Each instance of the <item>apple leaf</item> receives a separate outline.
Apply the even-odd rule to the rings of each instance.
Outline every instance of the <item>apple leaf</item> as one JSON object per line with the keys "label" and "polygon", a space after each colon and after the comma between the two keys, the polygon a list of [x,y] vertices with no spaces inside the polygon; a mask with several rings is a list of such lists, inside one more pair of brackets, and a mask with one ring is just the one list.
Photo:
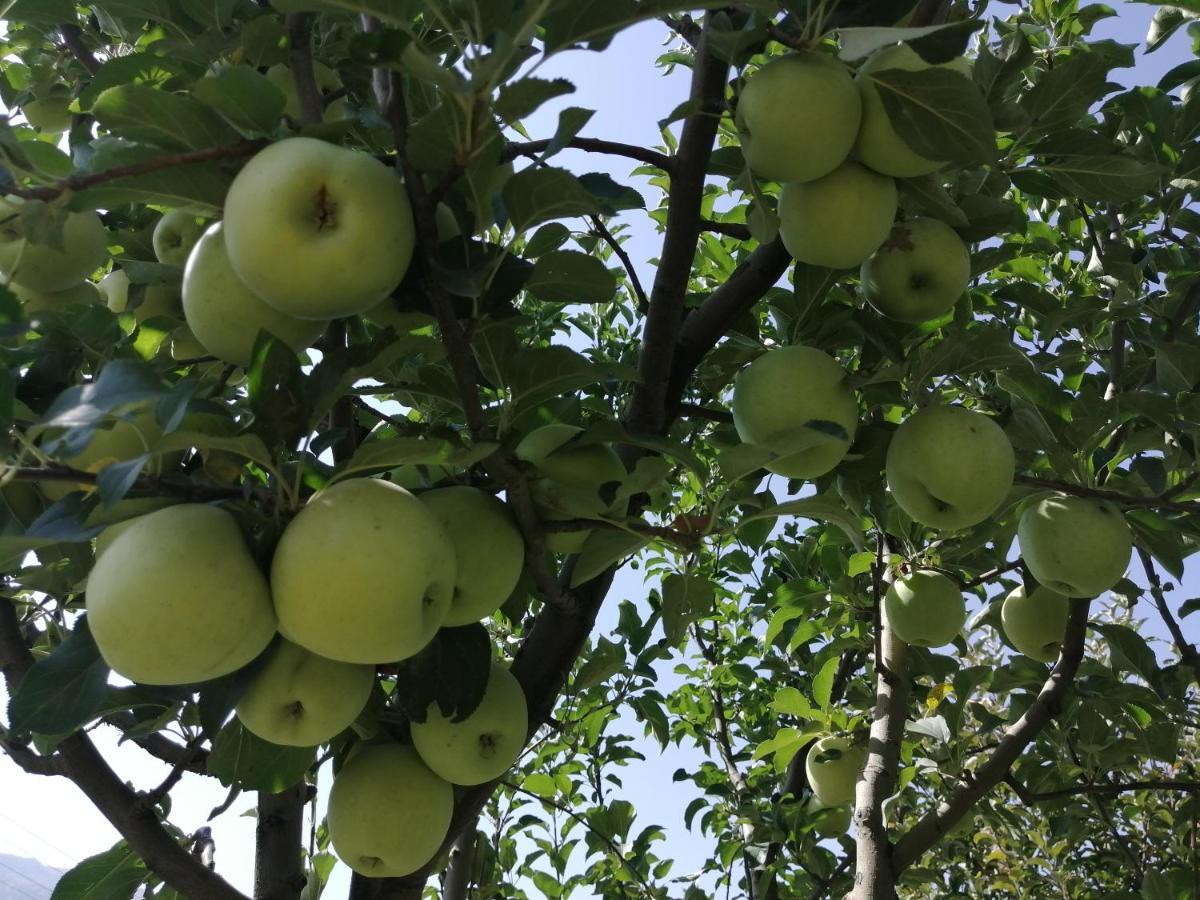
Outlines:
{"label": "apple leaf", "polygon": [[835,654],[828,658],[813,679],[812,686],[813,698],[818,709],[828,712],[832,698],[833,684],[840,661],[839,655]]}
{"label": "apple leaf", "polygon": [[550,80],[533,77],[528,77],[508,84],[501,88],[495,107],[496,113],[506,121],[511,122],[522,119],[531,114],[546,102],[556,97],[575,92],[575,86],[565,78],[558,78]]}
{"label": "apple leaf", "polygon": [[199,80],[192,89],[193,96],[214,109],[228,122],[245,136],[268,135],[277,128],[286,103],[283,93],[265,76],[248,66],[233,66],[214,75]]}
{"label": "apple leaf", "polygon": [[[1157,189],[1162,173],[1158,167],[1126,154],[1112,154],[1103,156],[1070,155],[1054,157],[1039,165],[1014,170],[1011,177],[1018,187],[1030,186],[1030,192],[1042,196],[1073,198],[1088,202],[1133,200]],[[1035,184],[1031,184],[1030,177],[1039,179]]]}
{"label": "apple leaf", "polygon": [[815,496],[785,502],[742,517],[741,523],[769,517],[789,516],[827,522],[836,526],[843,531],[857,550],[863,550],[865,546],[862,525],[858,517],[848,510],[842,501],[819,496]]}
{"label": "apple leaf", "polygon": [[877,90],[893,127],[910,148],[927,159],[970,164],[992,162],[996,155],[995,129],[990,111],[980,91],[973,81],[956,72],[938,67],[916,71],[887,69],[869,74]]}
{"label": "apple leaf", "polygon": [[84,859],[60,877],[54,888],[51,900],[127,900],[134,895],[138,886],[149,874],[144,863],[123,839],[108,850]]}
{"label": "apple leaf", "polygon": [[729,5],[720,0],[635,0],[556,0],[541,22],[545,30],[544,42],[546,56],[564,49],[583,44],[587,49],[596,50],[605,48],[615,33],[639,21],[700,9],[714,9]]}
{"label": "apple leaf", "polygon": [[964,54],[971,35],[984,26],[980,20],[965,20],[952,23],[919,27],[864,27],[839,29],[840,45],[839,59],[851,62],[865,57],[882,48],[901,42],[908,43],[927,63],[941,64]]}
{"label": "apple leaf", "polygon": [[72,387],[62,392],[44,415],[43,424],[49,427],[66,428],[98,424],[115,408],[165,394],[161,383],[150,368],[140,363],[128,360],[114,360],[106,365],[94,382]]}
{"label": "apple leaf", "polygon": [[545,254],[539,258],[525,286],[525,290],[544,302],[581,303],[603,303],[612,300],[617,288],[617,279],[601,260],[594,256],[574,250],[557,250]]}
{"label": "apple leaf", "polygon": [[87,623],[86,616],[82,616],[63,642],[46,657],[34,664],[21,681],[10,701],[9,714],[12,730],[25,733],[62,734],[71,732],[91,719],[107,697],[107,680],[109,669],[101,657]]}
{"label": "apple leaf", "polygon": [[1057,58],[1053,67],[1043,72],[1031,89],[1020,95],[1019,107],[1028,117],[1032,128],[1041,133],[1046,133],[1075,125],[1106,92],[1107,75],[1110,65],[1101,53],[1075,49],[1069,56]]}
{"label": "apple leaf", "polygon": [[278,793],[301,780],[316,758],[317,747],[289,747],[273,744],[258,737],[243,727],[239,719],[234,718],[217,734],[208,757],[208,772],[219,779],[224,785],[241,789]]}
{"label": "apple leaf", "polygon": [[293,444],[308,431],[304,379],[297,355],[286,343],[265,332],[260,332],[255,342],[251,363],[246,372],[246,381],[249,405],[255,417],[252,429],[268,447]]}
{"label": "apple leaf", "polygon": [[238,135],[214,110],[193,98],[138,84],[123,84],[104,91],[97,99],[91,111],[100,123],[113,134],[138,142],[173,150],[199,149],[231,143],[238,139]]}
{"label": "apple leaf", "polygon": [[464,720],[477,708],[485,693],[491,669],[491,643],[485,626],[479,623],[458,627],[443,627],[422,651],[399,665],[397,675],[397,686],[394,694],[409,719],[415,722],[424,722],[431,705],[436,704],[442,715],[456,722]]}
{"label": "apple leaf", "polygon": [[515,174],[507,181],[502,190],[503,200],[514,229],[519,233],[533,226],[549,220],[597,213],[601,211],[595,197],[574,175],[561,168],[526,168]]}
{"label": "apple leaf", "polygon": [[586,660],[576,673],[573,682],[573,687],[578,691],[600,684],[622,669],[626,664],[626,652],[624,644],[600,637],[589,652],[585,653]]}
{"label": "apple leaf", "polygon": [[683,643],[689,625],[701,618],[712,613],[714,606],[714,589],[712,583],[706,578],[690,575],[672,573],[663,578],[661,590],[663,627],[666,638],[670,645],[677,647]]}
{"label": "apple leaf", "polygon": [[574,589],[604,572],[612,565],[636,553],[649,543],[649,538],[620,530],[596,529],[589,534],[571,572],[570,588]]}

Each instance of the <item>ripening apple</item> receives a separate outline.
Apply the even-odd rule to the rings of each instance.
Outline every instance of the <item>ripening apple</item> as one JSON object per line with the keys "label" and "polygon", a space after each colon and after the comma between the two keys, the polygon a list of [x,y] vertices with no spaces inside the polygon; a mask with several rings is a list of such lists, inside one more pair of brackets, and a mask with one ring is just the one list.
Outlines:
{"label": "ripening apple", "polygon": [[356,873],[372,878],[399,877],[412,873],[431,860],[438,851],[449,829],[454,802],[453,786],[430,770],[411,747],[398,744],[367,745],[349,757],[335,776],[329,797],[327,822],[331,841],[338,857]]}
{"label": "ripening apple", "polygon": [[72,123],[72,114],[70,110],[71,96],[61,89],[45,97],[28,101],[21,106],[21,110],[30,126],[45,134],[60,134],[69,130]]}
{"label": "ripening apple", "polygon": [[814,828],[818,835],[829,838],[836,837],[846,833],[851,823],[853,812],[853,806],[849,804],[835,806],[825,806],[815,795],[809,799],[805,809],[806,817],[814,823]]}
{"label": "ripening apple", "polygon": [[150,684],[193,684],[232,673],[259,656],[275,635],[276,623],[267,581],[247,548],[236,519],[227,511],[204,503],[171,506],[140,517],[118,535],[96,561],[87,581],[86,602],[89,626],[104,659],[113,670],[135,682]]}
{"label": "ripening apple", "polygon": [[[178,317],[181,311],[181,291],[177,285],[169,283],[158,283],[143,286],[140,299],[132,310],[135,318],[139,323],[148,319],[159,317]],[[122,269],[114,269],[101,279],[98,285],[106,306],[115,313],[121,313],[129,309],[131,283],[127,273]]]}
{"label": "ripening apple", "polygon": [[98,286],[105,304],[112,312],[117,313],[123,312],[127,308],[130,283],[128,275],[123,269],[115,268],[99,280]]}
{"label": "ripening apple", "polygon": [[1039,584],[1032,592],[1027,592],[1024,586],[1019,586],[1006,596],[1001,609],[1001,619],[1004,633],[1015,648],[1024,655],[1043,662],[1054,662],[1058,657],[1065,632],[1069,613],[1069,600],[1065,596]]}
{"label": "ripening apple", "polygon": [[306,137],[285,138],[261,151],[246,164],[230,186],[225,203],[225,238],[229,259],[242,281],[267,304],[295,318],[322,320],[362,313],[379,303],[397,287],[408,268],[414,247],[414,222],[405,188],[396,174],[369,154]]}
{"label": "ripening apple", "polygon": [[[906,44],[898,44],[879,50],[859,68],[856,79],[862,98],[861,124],[854,150],[856,156],[865,164],[881,174],[907,178],[929,174],[941,168],[946,163],[925,158],[914,151],[894,128],[872,76],[876,72],[891,69],[918,71],[934,67],[922,59],[918,53]],[[961,57],[936,66],[970,78],[971,72],[969,61]]]}
{"label": "ripening apple", "polygon": [[863,292],[872,306],[885,316],[906,323],[920,323],[940,316],[952,309],[969,284],[971,273],[971,261],[967,246],[951,228],[939,220],[928,218],[912,218],[894,225],[888,239],[862,266],[860,274]]}
{"label": "ripening apple", "polygon": [[[617,501],[609,494],[628,476],[625,467],[615,450],[607,444],[576,445],[573,440],[583,433],[581,428],[564,424],[551,424],[536,429],[524,437],[514,451],[518,458],[533,465],[539,477],[529,485],[541,517],[551,522],[580,518],[624,518],[628,500]],[[546,533],[546,546],[555,553],[578,553],[592,531],[582,529],[577,531]]]}
{"label": "ripening apple", "polygon": [[[265,74],[268,80],[283,93],[285,99],[284,114],[294,121],[300,121],[301,114],[298,89],[290,66],[280,62],[268,68]],[[342,87],[342,82],[336,71],[320,62],[314,62],[313,67],[316,85],[321,94],[328,94]],[[347,117],[347,105],[344,97],[339,98],[324,106],[323,121],[328,122],[341,120]]]}
{"label": "ripening apple", "polygon": [[889,587],[884,599],[884,608],[892,631],[907,644],[922,647],[938,647],[950,643],[960,632],[966,620],[966,607],[960,588],[947,577],[938,572],[920,569],[897,576]]}
{"label": "ripening apple", "polygon": [[204,232],[205,226],[196,215],[181,209],[173,209],[164,214],[157,223],[152,234],[152,243],[156,258],[160,263],[176,266],[183,266],[196,243]]}
{"label": "ripening apple", "polygon": [[853,803],[858,776],[866,760],[867,750],[863,744],[853,745],[848,738],[830,735],[819,739],[810,749],[805,761],[807,780],[821,806],[830,807]]}
{"label": "ripening apple", "polygon": [[861,116],[861,98],[847,67],[830,55],[819,52],[806,52],[775,58],[759,69],[747,81],[739,96],[735,117],[743,153],[750,168],[759,177],[778,182],[804,182],[825,176],[845,161],[855,141]]}
{"label": "ripening apple", "polygon": [[237,716],[245,728],[259,737],[277,745],[305,747],[318,745],[331,739],[351,725],[365,706],[374,684],[375,666],[328,660],[283,639],[263,668],[253,679],[235,708]]}
{"label": "ripening apple", "polygon": [[97,560],[112,545],[116,538],[134,524],[141,517],[134,517],[110,524],[94,539],[94,556]]}
{"label": "ripening apple", "polygon": [[14,197],[0,198],[0,271],[14,284],[38,291],[49,292],[65,290],[79,283],[104,263],[107,256],[107,233],[97,214],[91,211],[68,213],[63,228],[61,250],[44,243],[35,243],[27,239],[19,229],[18,222],[22,200]]}
{"label": "ripening apple", "polygon": [[1018,522],[1018,540],[1022,558],[1037,582],[1068,597],[1094,597],[1112,588],[1125,574],[1132,554],[1132,533],[1120,510],[1108,501],[1076,496],[1057,495],[1043,499],[1026,509]]}
{"label": "ripening apple", "polygon": [[[134,412],[116,410],[114,422],[96,427],[86,447],[72,455],[58,457],[56,461],[73,469],[98,473],[111,464],[132,459],[150,451],[163,434],[151,408]],[[82,490],[89,492],[95,488],[92,484],[63,481],[45,481],[38,485],[49,499],[57,501],[74,491]],[[143,471],[150,475],[160,475],[165,465],[173,465],[177,457],[169,454],[166,464],[162,456],[155,456],[148,461]]]}
{"label": "ripening apple", "polygon": [[840,269],[858,266],[876,251],[887,238],[894,221],[898,204],[897,188],[893,179],[879,174],[854,161],[848,161],[818,180],[802,183],[784,183],[777,200],[781,240],[788,251],[796,260],[812,265]]}
{"label": "ripening apple", "polygon": [[977,524],[992,514],[1005,499],[1012,485],[1015,465],[1012,445],[1004,431],[988,416],[962,407],[938,405],[921,409],[900,425],[893,437],[887,453],[886,474],[889,488],[897,504],[915,521],[941,530],[960,530]]}
{"label": "ripening apple", "polygon": [[271,584],[282,635],[292,642],[328,659],[365,664],[399,661],[414,655],[426,646],[443,623],[452,601],[456,571],[454,544],[431,510],[405,489],[380,479],[360,478],[338,482],[314,495],[283,532],[272,561]]}
{"label": "ripening apple", "polygon": [[64,290],[52,292],[38,291],[15,284],[11,285],[11,290],[22,302],[24,310],[27,314],[44,311],[60,311],[71,305],[84,305],[103,303],[103,297],[97,285],[90,281],[83,281]]}
{"label": "ripening apple", "polygon": [[832,470],[846,454],[856,431],[859,405],[847,382],[845,370],[834,358],[816,348],[794,345],[770,350],[739,371],[734,383],[732,410],[735,427],[742,442],[777,452],[777,458],[765,464],[770,471],[792,478],[815,478]]}
{"label": "ripening apple", "polygon": [[516,586],[524,566],[524,541],[513,516],[505,504],[494,496],[476,488],[465,486],[451,486],[422,493],[419,498],[434,514],[442,524],[454,545],[457,568],[453,599],[443,624],[447,626],[458,626],[470,624],[490,615],[504,603]]}
{"label": "ripening apple", "polygon": [[419,755],[435,774],[454,784],[466,786],[481,784],[500,777],[516,762],[527,738],[529,725],[526,697],[519,683],[506,667],[493,663],[483,698],[478,707],[462,721],[456,722],[442,715],[436,703],[429,707],[425,721],[411,724],[412,741]]}
{"label": "ripening apple", "polygon": [[250,365],[256,340],[260,330],[270,333],[299,353],[319,337],[327,323],[289,316],[266,304],[247,287],[236,274],[228,258],[223,223],[217,222],[208,229],[196,244],[187,260],[182,287],[183,312],[190,328],[207,353],[234,365],[245,367]]}

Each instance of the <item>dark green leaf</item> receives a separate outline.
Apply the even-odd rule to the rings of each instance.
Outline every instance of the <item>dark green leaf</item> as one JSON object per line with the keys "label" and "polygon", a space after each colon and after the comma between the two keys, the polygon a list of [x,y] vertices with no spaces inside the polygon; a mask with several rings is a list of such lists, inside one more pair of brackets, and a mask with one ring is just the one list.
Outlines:
{"label": "dark green leaf", "polygon": [[625,665],[626,656],[623,644],[600,637],[593,648],[581,657],[586,660],[576,673],[572,684],[576,690],[582,690],[601,683],[620,671]]}
{"label": "dark green leaf", "polygon": [[141,85],[125,84],[107,90],[98,97],[91,111],[106,129],[122,137],[172,150],[188,150],[223,145],[235,141],[239,136],[214,111],[194,99]]}
{"label": "dark green leaf", "polygon": [[9,715],[13,731],[58,734],[70,733],[91,719],[106,698],[108,667],[101,658],[85,617],[81,617],[63,642],[48,656],[38,661],[23,678],[10,702]]}
{"label": "dark green leaf", "polygon": [[501,88],[495,107],[496,114],[510,122],[522,119],[531,114],[544,103],[556,97],[575,92],[574,84],[563,78],[558,78],[551,80],[529,77],[508,84]]}
{"label": "dark green leaf", "polygon": [[282,92],[263,75],[248,66],[234,66],[198,81],[192,90],[193,96],[215,109],[232,125],[245,135],[252,136],[270,133],[277,127],[285,105],[285,98]]}
{"label": "dark green leaf", "polygon": [[299,360],[294,351],[278,338],[261,331],[255,345],[251,364],[247,371],[246,379],[249,403],[255,417],[252,430],[269,446],[291,445],[308,431],[303,377]]}
{"label": "dark green leaf", "polygon": [[233,718],[217,735],[208,758],[208,772],[227,786],[237,786],[241,789],[277,793],[299,782],[315,760],[317,748],[286,747],[267,742],[245,729],[238,718]]}
{"label": "dark green leaf", "polygon": [[107,851],[84,859],[61,877],[55,886],[50,900],[128,900],[134,896],[139,885],[149,875],[145,865],[123,840]]}
{"label": "dark green leaf", "polygon": [[545,254],[539,258],[525,287],[532,294],[539,299],[548,302],[577,303],[603,303],[612,300],[617,288],[616,278],[601,260],[591,255],[572,250],[559,250]]}
{"label": "dark green leaf", "polygon": [[1035,133],[1046,133],[1076,124],[1087,112],[1090,107],[1104,95],[1109,65],[1102,55],[1080,49],[1063,58],[1057,58],[1053,67],[1042,73],[1033,87],[1022,95],[1019,105],[1029,117]]}
{"label": "dark green leaf", "polygon": [[712,614],[714,606],[714,587],[707,578],[692,575],[670,574],[663,579],[661,591],[663,628],[667,641],[673,646],[680,646],[687,634],[688,626],[703,617]]}
{"label": "dark green leaf", "polygon": [[966,163],[988,163],[996,157],[995,128],[987,105],[974,82],[953,71],[938,68],[915,71],[888,69],[870,74],[892,124],[902,138],[914,151],[928,159]]}

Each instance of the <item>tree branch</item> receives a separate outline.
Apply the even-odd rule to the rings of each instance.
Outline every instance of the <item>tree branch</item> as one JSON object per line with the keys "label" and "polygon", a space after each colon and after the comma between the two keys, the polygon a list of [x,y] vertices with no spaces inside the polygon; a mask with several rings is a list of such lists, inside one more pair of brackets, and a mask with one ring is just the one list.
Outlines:
{"label": "tree branch", "polygon": [[1200,501],[1174,501],[1161,495],[1152,497],[1138,497],[1107,489],[1089,487],[1072,483],[1021,474],[1017,474],[1014,479],[1015,483],[1028,486],[1052,490],[1072,495],[1105,500],[1127,508],[1142,508],[1161,509],[1186,513],[1200,513]]}
{"label": "tree branch", "polygon": [[285,19],[289,45],[288,57],[290,70],[296,86],[300,124],[309,125],[321,122],[323,117],[324,103],[316,81],[311,48],[310,25],[310,16],[305,13],[292,12],[287,14]]}
{"label": "tree branch", "polygon": [[304,808],[308,794],[308,785],[302,781],[278,793],[258,792],[257,808],[254,900],[293,900],[298,897],[305,881],[302,857]]}
{"label": "tree branch", "polygon": [[442,887],[442,900],[469,900],[472,881],[477,834],[475,828],[471,827],[463,830],[451,853]]}
{"label": "tree branch", "polygon": [[892,855],[892,869],[898,874],[915,862],[956,824],[979,799],[1005,778],[1014,762],[1037,735],[1060,711],[1062,702],[1075,676],[1083,656],[1090,599],[1071,600],[1071,609],[1060,657],[1033,703],[1007,732],[999,745],[978,768],[970,779],[955,791],[944,804],[926,813],[895,845]]}
{"label": "tree branch", "polygon": [[249,157],[271,142],[264,140],[244,140],[232,144],[166,155],[136,163],[114,167],[97,172],[76,174],[56,181],[49,185],[28,188],[12,187],[6,188],[7,193],[27,199],[52,200],[64,194],[78,192],[123,178],[146,174],[162,170],[217,160]]}
{"label": "tree branch", "polygon": [[1137,552],[1148,580],[1151,594],[1159,613],[1171,636],[1182,663],[1192,668],[1194,680],[1200,685],[1200,654],[1195,646],[1186,639],[1178,622],[1167,605],[1162,583],[1149,552],[1138,546]]}
{"label": "tree branch", "polygon": [[0,751],[6,755],[17,765],[27,773],[35,775],[51,776],[64,774],[62,760],[55,755],[43,756],[35,752],[26,745],[15,741],[7,730],[0,725]]}
{"label": "tree branch", "polygon": [[1162,791],[1200,794],[1200,782],[1163,779],[1156,779],[1114,783],[1096,782],[1043,792],[1032,792],[1010,774],[1004,780],[1014,791],[1025,805],[1030,805],[1057,800],[1080,795],[1115,795],[1130,791]]}
{"label": "tree branch", "polygon": [[[76,732],[59,742],[58,754],[62,761],[64,772],[126,840],[148,867],[166,883],[186,896],[198,900],[246,900],[243,895],[193,857],[162,826],[155,811],[116,775],[83,732]],[[25,644],[15,607],[9,598],[0,597],[0,666],[11,697],[34,662]]]}
{"label": "tree branch", "polygon": [[704,219],[701,226],[703,230],[742,240],[749,240],[752,236],[747,225],[739,223],[724,222],[708,219]]}
{"label": "tree branch", "polygon": [[83,39],[82,30],[76,24],[63,24],[59,30],[65,45],[80,64],[89,74],[93,75],[97,72],[101,65]]}
{"label": "tree branch", "polygon": [[[185,499],[203,502],[224,499],[237,499],[245,497],[245,490],[240,487],[228,487],[217,485],[206,485],[151,476],[140,475],[134,483],[133,490],[139,489],[158,494],[168,494]],[[11,467],[3,470],[4,477],[24,481],[64,482],[95,485],[99,477],[97,473],[56,465],[32,467]]]}
{"label": "tree branch", "polygon": [[[624,157],[660,168],[669,174],[673,173],[678,160],[648,148],[607,140],[592,138],[576,137],[565,143],[565,147],[584,151]],[[502,158],[509,161],[518,157],[538,157],[552,145],[554,139],[542,139],[534,141],[507,144],[503,151]]]}
{"label": "tree branch", "polygon": [[649,303],[639,277],[630,257],[620,243],[598,216],[588,216],[589,220],[596,234],[606,243],[621,262],[626,272],[640,312],[644,315],[648,311]]}

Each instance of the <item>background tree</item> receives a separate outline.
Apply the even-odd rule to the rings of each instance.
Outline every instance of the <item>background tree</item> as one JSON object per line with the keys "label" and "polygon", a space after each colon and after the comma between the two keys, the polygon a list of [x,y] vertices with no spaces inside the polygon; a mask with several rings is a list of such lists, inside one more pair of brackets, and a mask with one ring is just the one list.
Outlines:
{"label": "background tree", "polygon": [[[258,797],[257,898],[317,897],[335,864],[316,796],[358,743],[402,741],[433,700],[466,715],[477,702],[493,653],[509,661],[529,705],[528,747],[503,777],[458,790],[442,850],[413,876],[352,881],[352,897],[567,897],[585,888],[602,897],[1039,896],[1194,897],[1200,890],[1196,713],[1200,662],[1176,588],[1197,538],[1198,222],[1196,208],[1199,62],[1181,64],[1154,86],[1118,90],[1108,73],[1133,63],[1131,46],[1089,36],[1111,8],[1074,2],[794,2],[299,0],[10,3],[1,95],[12,115],[0,134],[8,196],[0,312],[6,346],[0,400],[6,435],[0,660],[10,699],[0,747],[31,775],[69,777],[123,836],[120,844],[67,874],[63,889],[231,899],[242,896],[205,862],[208,835],[171,820],[171,790],[189,772]],[[420,656],[378,669],[374,696],[352,727],[318,748],[282,748],[256,737],[230,715],[260,663],[197,685],[154,687],[112,679],[80,611],[105,528],[179,502],[219,504],[235,516],[264,572],[282,532],[313,492],[343,478],[386,474],[417,491],[450,482],[503,495],[526,542],[521,582],[486,628],[445,629]],[[971,285],[946,314],[913,325],[884,317],[863,301],[859,271],[795,262],[779,235],[779,185],[749,172],[734,110],[767,58],[793,51],[833,52],[851,67],[901,39],[927,64],[969,55],[972,74],[883,68],[870,78],[891,127],[938,171],[897,180],[901,219],[937,218],[971,244]],[[175,294],[188,224],[219,218],[233,177],[266,146],[299,133],[374,155],[403,175],[417,238],[408,274],[382,307],[331,321],[315,343],[263,331],[237,366],[216,360],[188,329]],[[1133,568],[1106,594],[1072,601],[1059,655],[1046,663],[1015,652],[999,623],[1003,596],[1034,581],[1013,543],[1023,511],[1054,493],[1110,502],[1133,532]],[[988,413],[1015,448],[1015,484],[995,513],[957,532],[915,523],[886,488],[885,454],[899,422],[940,403]],[[573,85],[537,77],[542,61],[570,47],[603,50],[620,30],[655,19],[671,30],[662,66],[689,68],[692,82],[653,149],[586,134],[589,110],[564,109],[552,135],[530,135],[521,122]],[[821,349],[845,367],[858,409],[858,434],[825,420],[798,423],[847,454],[837,467],[807,479],[768,474],[781,454],[740,442],[730,411],[733,377],[751,361],[794,344]],[[639,762],[631,723],[652,740],[697,748],[687,821],[713,848],[702,873],[677,873],[652,806],[613,798],[623,768]],[[888,586],[917,566],[942,573],[968,596],[970,619],[950,646],[903,649],[880,616]],[[572,447],[616,447],[625,475],[594,485],[589,505],[549,490],[525,437],[550,422],[582,428]],[[829,732],[865,749],[850,831],[831,838],[805,774],[811,747]],[[90,732],[113,727],[171,768],[158,786],[126,784],[97,751]],[[627,159],[654,199],[605,174],[571,174],[553,158],[567,148]],[[622,242],[627,214],[643,214],[662,231],[652,282],[643,284]],[[71,213],[100,209],[108,253],[81,256]],[[1196,27],[1193,5],[1160,6],[1147,45]],[[1130,610],[1147,593],[1173,645],[1157,653]],[[648,599],[611,596],[619,568],[645,576]],[[31,287],[29,247],[67,252]],[[63,275],[80,257],[108,302]],[[620,604],[613,633],[594,633],[604,604]],[[855,228],[836,208],[816,234]]]}

